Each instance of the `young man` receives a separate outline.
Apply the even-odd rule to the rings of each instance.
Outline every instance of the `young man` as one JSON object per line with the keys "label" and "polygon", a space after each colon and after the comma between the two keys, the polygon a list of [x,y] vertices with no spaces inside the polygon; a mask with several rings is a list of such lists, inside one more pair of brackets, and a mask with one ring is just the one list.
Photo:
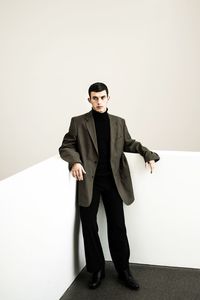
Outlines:
{"label": "young man", "polygon": [[139,289],[139,285],[132,275],[129,268],[129,260],[130,252],[124,217],[123,202],[129,206],[134,200],[134,196],[129,168],[124,152],[138,153],[143,156],[146,164],[152,172],[156,161],[160,160],[158,154],[152,152],[137,141],[132,139],[127,129],[124,119],[108,113],[107,105],[110,97],[107,86],[103,83],[98,82],[91,85],[88,90],[89,96],[88,100],[92,107],[91,111],[83,115],[72,118],[69,131],[64,137],[62,144],[59,149],[60,157],[69,163],[69,168],[77,181],[77,199],[79,206],[84,242],[86,261],[86,267],[88,272],[93,273],[89,282],[89,288],[93,289],[98,287],[105,276],[105,261],[98,233],[97,216],[98,209],[101,195],[107,219],[107,223],[109,247],[112,259],[120,280],[128,287],[135,290]]}

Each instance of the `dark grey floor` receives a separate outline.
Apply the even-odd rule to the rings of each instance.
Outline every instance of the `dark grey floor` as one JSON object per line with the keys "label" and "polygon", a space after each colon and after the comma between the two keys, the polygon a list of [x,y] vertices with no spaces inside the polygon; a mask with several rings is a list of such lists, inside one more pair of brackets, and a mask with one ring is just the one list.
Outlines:
{"label": "dark grey floor", "polygon": [[134,291],[130,290],[121,284],[118,280],[117,275],[112,262],[106,262],[106,276],[101,285],[95,290],[91,290],[87,288],[87,284],[90,277],[89,273],[86,272],[85,267],[65,293],[59,300],[127,300],[133,299],[136,300],[200,300],[200,269],[195,269],[166,267],[134,264],[130,264],[132,273],[139,283],[141,287],[139,291]]}

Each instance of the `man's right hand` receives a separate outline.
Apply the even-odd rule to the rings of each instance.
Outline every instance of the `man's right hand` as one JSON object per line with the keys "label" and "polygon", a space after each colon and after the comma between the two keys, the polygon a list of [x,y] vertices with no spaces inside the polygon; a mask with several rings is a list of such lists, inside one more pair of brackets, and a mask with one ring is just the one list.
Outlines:
{"label": "man's right hand", "polygon": [[86,174],[86,173],[83,167],[80,163],[77,163],[73,164],[71,171],[72,172],[72,176],[76,178],[76,180],[82,181],[83,179],[83,175]]}

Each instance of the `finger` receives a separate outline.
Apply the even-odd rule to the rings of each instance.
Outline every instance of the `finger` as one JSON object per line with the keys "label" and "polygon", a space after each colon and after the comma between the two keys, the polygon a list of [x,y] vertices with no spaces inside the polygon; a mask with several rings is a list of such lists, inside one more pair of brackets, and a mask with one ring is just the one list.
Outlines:
{"label": "finger", "polygon": [[151,162],[150,164],[151,170],[151,174],[153,171],[155,166],[154,162]]}
{"label": "finger", "polygon": [[72,176],[75,177],[76,177],[76,171],[74,170],[72,170]]}
{"label": "finger", "polygon": [[77,171],[78,170],[72,170],[72,176],[78,180],[79,175]]}
{"label": "finger", "polygon": [[78,180],[83,180],[83,176],[82,171],[80,168],[77,173],[77,176]]}
{"label": "finger", "polygon": [[79,175],[81,179],[82,181],[83,179],[83,174],[86,174],[86,172],[83,167],[79,170]]}
{"label": "finger", "polygon": [[85,175],[86,173],[86,172],[82,166],[82,171]]}
{"label": "finger", "polygon": [[153,171],[153,165],[151,161],[145,163],[146,167],[146,168],[150,168],[150,173],[154,172]]}
{"label": "finger", "polygon": [[149,163],[150,172],[151,174],[153,170],[151,164]]}
{"label": "finger", "polygon": [[83,176],[81,171],[78,176],[78,180],[81,180],[79,181],[83,180]]}
{"label": "finger", "polygon": [[153,173],[153,169],[152,165],[150,165],[150,169],[151,169],[150,173],[152,174]]}

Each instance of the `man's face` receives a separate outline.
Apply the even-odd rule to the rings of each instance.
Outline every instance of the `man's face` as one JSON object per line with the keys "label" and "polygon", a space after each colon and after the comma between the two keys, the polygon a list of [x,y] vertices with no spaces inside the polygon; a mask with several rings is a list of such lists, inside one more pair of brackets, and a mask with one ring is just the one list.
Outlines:
{"label": "man's face", "polygon": [[107,107],[107,105],[109,98],[107,95],[107,94],[105,90],[100,92],[91,92],[90,97],[89,96],[88,100],[91,104],[93,109],[98,112],[102,113],[106,111]]}

